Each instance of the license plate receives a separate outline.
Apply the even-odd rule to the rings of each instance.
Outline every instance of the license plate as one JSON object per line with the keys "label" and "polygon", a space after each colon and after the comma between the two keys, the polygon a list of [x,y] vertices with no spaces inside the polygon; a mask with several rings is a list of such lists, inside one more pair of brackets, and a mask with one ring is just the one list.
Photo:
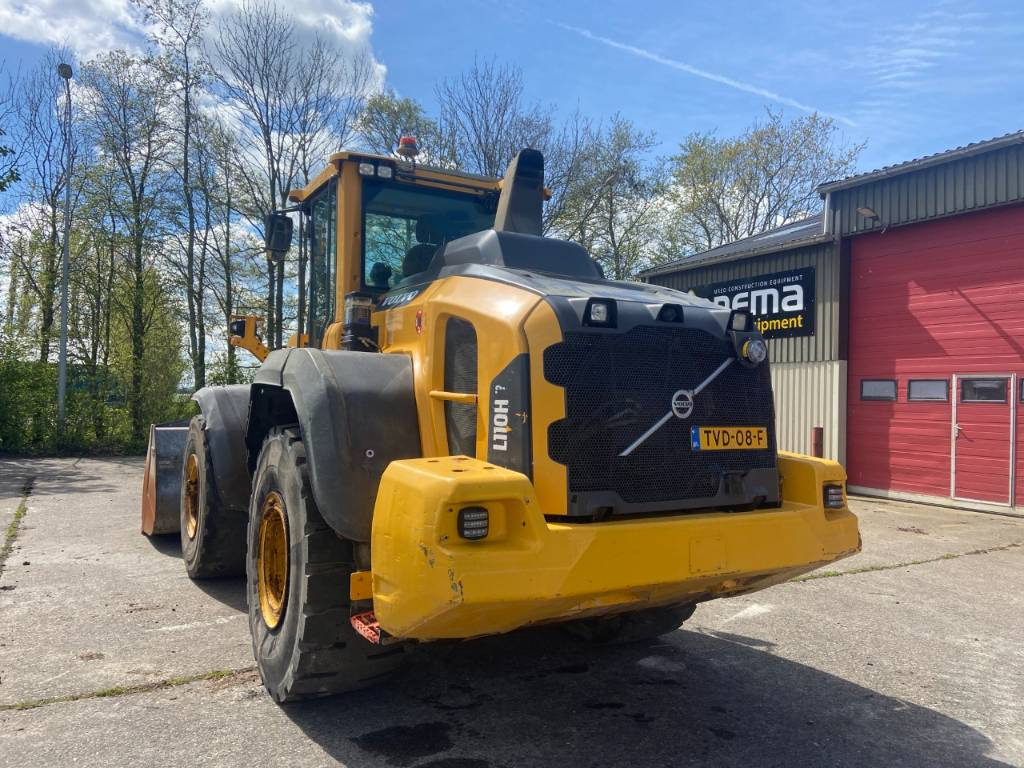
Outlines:
{"label": "license plate", "polygon": [[767,428],[761,427],[713,427],[693,426],[691,430],[691,445],[693,450],[756,450],[768,448]]}

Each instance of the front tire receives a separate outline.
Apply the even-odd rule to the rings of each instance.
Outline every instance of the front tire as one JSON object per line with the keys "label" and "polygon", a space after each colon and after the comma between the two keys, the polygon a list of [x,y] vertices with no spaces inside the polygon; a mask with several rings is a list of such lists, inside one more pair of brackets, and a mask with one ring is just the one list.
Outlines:
{"label": "front tire", "polygon": [[296,428],[276,428],[267,436],[261,451],[254,479],[249,514],[247,566],[247,601],[254,654],[264,686],[275,700],[282,703],[308,698],[331,695],[374,684],[402,664],[405,649],[402,645],[378,646],[370,644],[352,628],[348,585],[356,567],[353,544],[337,535],[322,519],[310,491],[304,446]]}
{"label": "front tire", "polygon": [[189,577],[193,579],[215,578],[241,575],[245,568],[245,543],[246,515],[244,511],[225,507],[221,502],[217,491],[204,417],[200,415],[191,419],[185,446],[182,470],[180,510],[180,531],[182,555]]}

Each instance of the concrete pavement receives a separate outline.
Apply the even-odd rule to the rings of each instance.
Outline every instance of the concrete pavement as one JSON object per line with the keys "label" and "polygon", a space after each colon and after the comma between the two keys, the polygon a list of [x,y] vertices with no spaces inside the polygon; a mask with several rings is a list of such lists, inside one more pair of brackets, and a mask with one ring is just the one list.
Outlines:
{"label": "concrete pavement", "polygon": [[550,765],[1024,766],[1024,520],[901,503],[856,500],[866,550],[819,577],[701,606],[683,629],[654,643],[616,648],[581,646],[552,627],[465,643],[426,646],[413,653],[408,671],[384,688],[281,709],[262,690],[253,669],[240,580],[195,584],[186,578],[175,539],[151,541],[138,534],[142,465],[137,459],[50,459],[39,461],[0,460],[0,523],[10,520],[26,480],[34,476],[26,511],[0,582],[0,766],[145,765],[443,766],[449,768]]}

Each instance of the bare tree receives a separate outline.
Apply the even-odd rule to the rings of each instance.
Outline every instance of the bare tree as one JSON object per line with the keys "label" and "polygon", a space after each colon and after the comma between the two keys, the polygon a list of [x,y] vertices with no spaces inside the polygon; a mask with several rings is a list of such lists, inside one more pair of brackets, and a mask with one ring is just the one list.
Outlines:
{"label": "bare tree", "polygon": [[[19,180],[19,174],[17,164],[18,154],[15,148],[6,144],[4,140],[15,112],[15,81],[9,77],[7,82],[0,89],[0,192],[4,191],[12,184]],[[4,64],[0,61],[0,76],[4,75]]]}
{"label": "bare tree", "polygon": [[545,148],[545,181],[551,195],[544,207],[544,234],[558,235],[573,227],[569,218],[574,200],[578,200],[582,191],[591,185],[590,180],[594,172],[594,147],[599,141],[599,129],[577,109],[561,124],[547,142]]}
{"label": "bare tree", "polygon": [[205,62],[202,55],[202,37],[209,18],[201,0],[133,0],[144,12],[152,26],[151,39],[164,54],[156,61],[164,73],[175,97],[177,107],[174,117],[180,159],[174,165],[180,180],[180,195],[185,214],[183,238],[181,270],[184,295],[186,299],[189,348],[195,388],[205,387],[206,334],[204,325],[205,271],[205,252],[196,253],[197,224],[196,191],[192,176],[192,148],[196,117],[195,102],[202,92],[205,74]]}
{"label": "bare tree", "polygon": [[[213,52],[222,93],[236,109],[243,137],[240,142],[259,148],[242,160],[249,218],[260,227],[264,215],[287,204],[288,190],[306,183],[324,161],[329,147],[338,147],[350,137],[371,80],[372,66],[366,53],[341,51],[317,35],[307,42],[300,37],[292,17],[268,0],[247,0],[239,10],[222,21]],[[274,346],[282,346],[284,265],[267,261],[268,336]]]}
{"label": "bare tree", "polygon": [[[208,254],[206,280],[217,307],[210,312],[210,321],[226,331],[233,315],[241,310],[239,297],[245,293],[258,257],[263,253],[241,227],[235,226],[238,213],[236,208],[235,189],[238,183],[237,161],[239,150],[231,133],[215,117],[203,117],[197,135],[197,183],[201,192],[203,230],[201,237],[201,248]],[[224,383],[238,383],[240,369],[235,348],[228,345],[225,352],[225,363],[218,379]]]}
{"label": "bare tree", "polygon": [[756,234],[821,210],[821,200],[814,190],[818,184],[850,173],[864,144],[845,146],[836,143],[837,128],[833,119],[815,114],[786,121],[781,113],[768,109],[766,120],[758,121],[737,137],[722,139],[709,134],[693,134],[686,138],[672,162],[673,181],[670,196],[673,206],[672,225],[665,231],[664,258],[677,258],[685,253],[713,248],[724,243]]}
{"label": "bare tree", "polygon": [[110,205],[119,231],[124,233],[123,263],[126,329],[131,345],[130,378],[128,392],[132,439],[142,443],[146,432],[143,385],[145,376],[147,333],[161,304],[154,296],[156,274],[149,254],[159,229],[162,202],[168,191],[171,176],[164,172],[173,143],[166,113],[170,92],[166,78],[151,60],[133,57],[122,51],[114,51],[95,60],[85,67],[82,80],[89,92],[83,100],[92,141],[97,148],[100,162],[113,168]]}
{"label": "bare tree", "polygon": [[561,231],[565,204],[578,184],[583,183],[594,127],[577,109],[560,123],[555,108],[526,99],[521,69],[514,66],[475,60],[472,66],[459,76],[441,81],[436,88],[439,111],[440,148],[437,154],[443,159],[442,164],[489,176],[502,176],[515,153],[526,147],[538,149],[544,153],[546,184],[553,194],[544,210],[544,232]]}
{"label": "bare tree", "polygon": [[368,55],[361,51],[344,51],[332,46],[324,39],[317,37],[304,51],[306,58],[296,81],[294,99],[295,125],[292,133],[298,160],[299,179],[304,183],[323,169],[330,154],[355,141],[358,121],[371,88],[375,66]]}
{"label": "bare tree", "polygon": [[459,76],[441,81],[435,92],[440,107],[439,120],[447,152],[459,168],[489,176],[501,176],[510,160],[521,148],[530,147],[544,150],[553,132],[553,109],[525,101],[522,71],[513,66],[498,64],[494,61],[475,60],[472,66]]}
{"label": "bare tree", "polygon": [[11,222],[0,235],[0,263],[7,263],[7,291],[0,357],[20,359],[26,356],[29,344],[35,345],[36,339],[33,321],[36,287],[33,275],[27,266],[34,263],[32,252],[34,245],[30,221]]}
{"label": "bare tree", "polygon": [[57,63],[71,61],[70,51],[59,48],[50,48],[36,68],[30,71],[19,84],[16,117],[16,136],[22,148],[20,160],[24,177],[19,196],[29,219],[26,223],[41,240],[38,247],[23,253],[32,260],[20,264],[26,287],[35,294],[39,314],[38,339],[39,361],[48,362],[53,336],[56,290],[62,246],[62,223],[64,192],[68,180],[65,142],[71,142],[73,165],[78,151],[78,138],[74,132],[67,137],[63,115],[64,85],[57,73]]}

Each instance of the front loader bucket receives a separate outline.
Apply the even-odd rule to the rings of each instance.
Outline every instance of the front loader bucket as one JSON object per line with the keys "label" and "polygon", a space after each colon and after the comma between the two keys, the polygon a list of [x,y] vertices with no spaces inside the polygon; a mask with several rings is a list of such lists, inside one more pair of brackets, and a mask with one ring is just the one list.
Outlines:
{"label": "front loader bucket", "polygon": [[184,420],[158,425],[151,425],[149,444],[146,457],[142,503],[142,533],[149,535],[176,533],[180,531],[180,500],[183,456],[188,429],[188,421]]}

